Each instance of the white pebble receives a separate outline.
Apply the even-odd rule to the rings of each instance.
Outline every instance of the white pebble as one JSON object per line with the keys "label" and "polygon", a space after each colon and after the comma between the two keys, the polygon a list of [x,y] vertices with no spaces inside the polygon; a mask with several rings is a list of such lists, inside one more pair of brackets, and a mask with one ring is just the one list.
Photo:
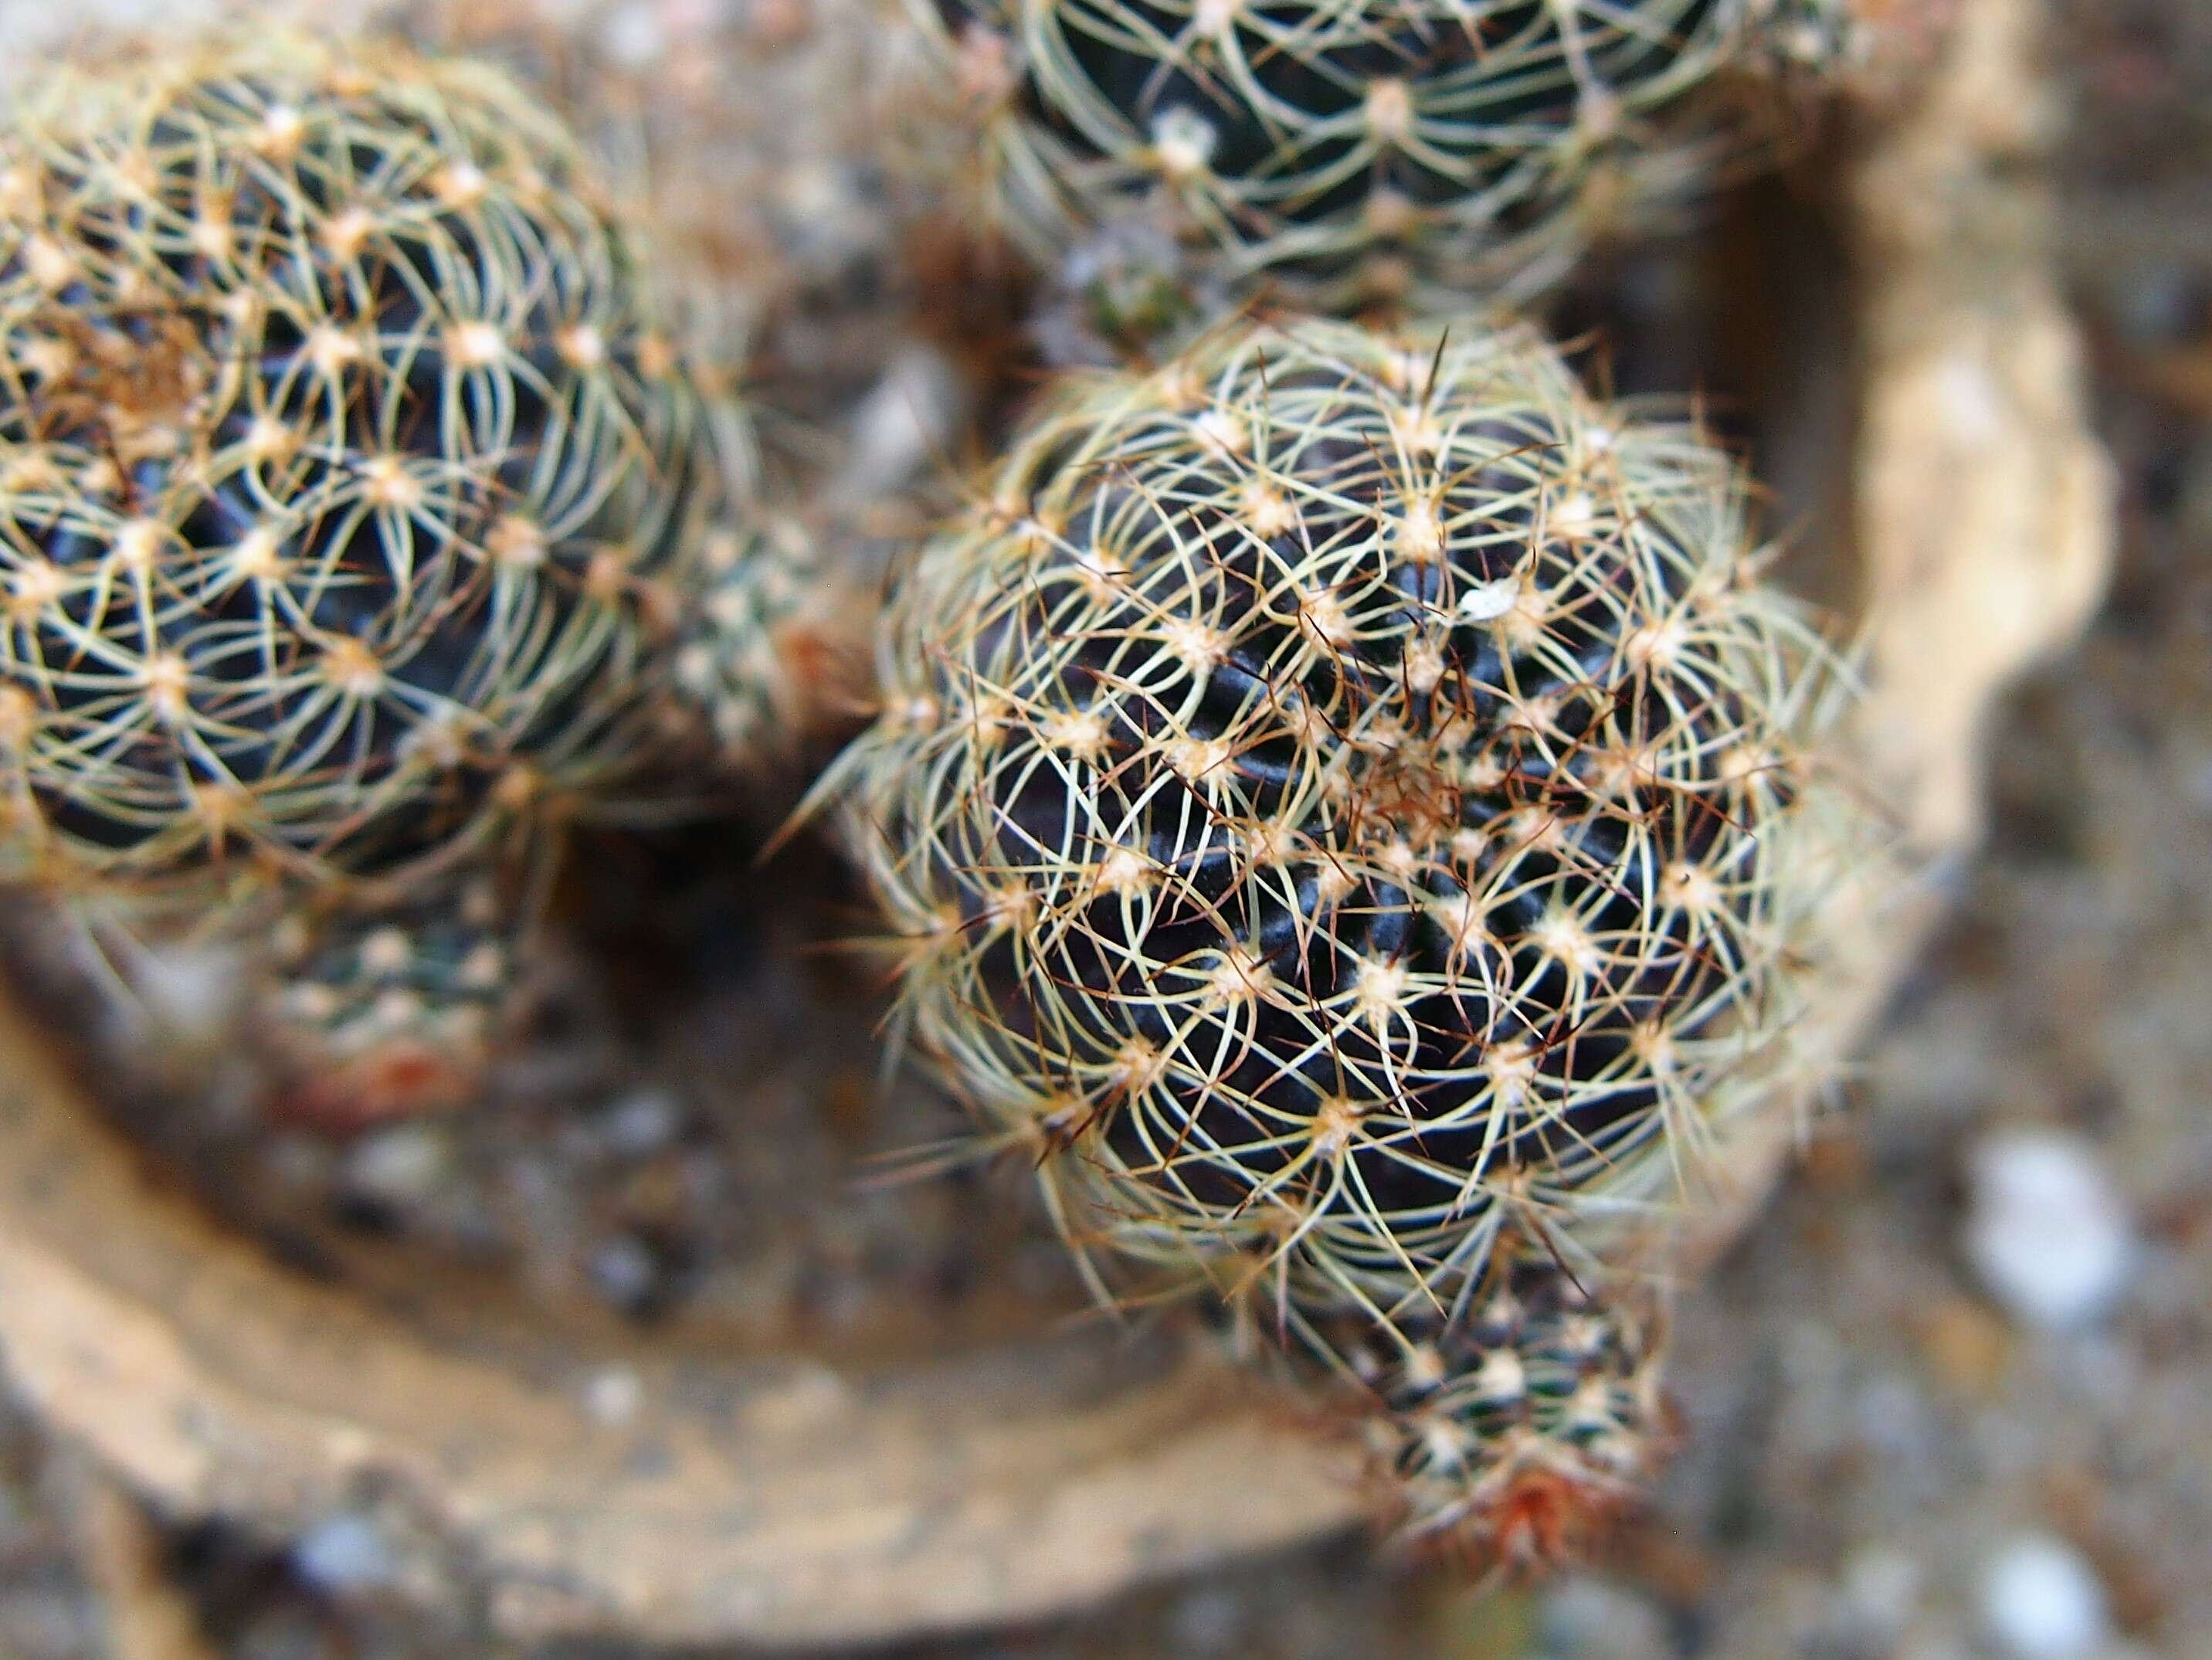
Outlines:
{"label": "white pebble", "polygon": [[584,1397],[586,1409],[594,1420],[607,1427],[619,1427],[634,1420],[643,1403],[643,1384],[635,1371],[624,1366],[609,1366],[594,1372],[585,1384]]}
{"label": "white pebble", "polygon": [[158,945],[129,958],[131,982],[145,1011],[152,1015],[158,1027],[153,1037],[206,1042],[222,1036],[241,1000],[243,960],[238,948],[218,944]]}
{"label": "white pebble", "polygon": [[1909,1551],[1897,1547],[1881,1545],[1864,1548],[1847,1563],[1840,1587],[1839,1602],[1851,1630],[1865,1638],[1868,1648],[1893,1649],[1911,1624],[1918,1605],[1923,1583],[1922,1566]]}
{"label": "white pebble", "polygon": [[2048,1535],[2029,1535],[2011,1540],[1989,1564],[1982,1586],[1982,1614],[1986,1633],[2004,1653],[2019,1660],[2073,1660],[2098,1651],[2107,1639],[2109,1624],[2104,1589],[2087,1564],[2071,1548]]}
{"label": "white pebble", "polygon": [[1971,1193],[1964,1236],[1966,1255],[1992,1294],[2018,1321],[2050,1332],[2081,1328],[2108,1314],[2128,1279],[2136,1253],[2133,1231],[2123,1199],[2091,1146],[2078,1137],[2055,1131],[2022,1128],[1988,1135],[1973,1148],[1969,1159]]}
{"label": "white pebble", "polygon": [[933,348],[918,344],[903,349],[850,417],[846,459],[837,479],[837,494],[866,499],[879,498],[921,472],[944,449],[966,402],[966,389],[957,366]]}
{"label": "white pebble", "polygon": [[294,1569],[312,1586],[332,1595],[356,1595],[388,1588],[398,1579],[398,1566],[379,1528],[369,1517],[356,1514],[340,1514],[316,1524],[299,1539],[291,1553]]}
{"label": "white pebble", "polygon": [[649,68],[659,60],[667,49],[667,38],[662,18],[654,6],[640,0],[620,7],[605,19],[600,30],[601,46],[611,59],[621,68],[634,71]]}
{"label": "white pebble", "polygon": [[682,1125],[682,1103],[670,1091],[647,1086],[625,1095],[608,1108],[599,1126],[600,1137],[609,1151],[623,1157],[642,1158],[660,1151],[674,1140]]}
{"label": "white pebble", "polygon": [[350,1150],[343,1171],[346,1185],[358,1195],[398,1206],[422,1201],[447,1172],[447,1149],[442,1134],[422,1124],[402,1124],[367,1135]]}

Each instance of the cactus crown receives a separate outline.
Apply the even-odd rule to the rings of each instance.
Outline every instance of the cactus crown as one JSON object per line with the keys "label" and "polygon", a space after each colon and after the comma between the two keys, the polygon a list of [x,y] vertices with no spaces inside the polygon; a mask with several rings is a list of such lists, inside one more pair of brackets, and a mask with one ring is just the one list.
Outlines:
{"label": "cactus crown", "polygon": [[1639,202],[1668,197],[1699,170],[1705,144],[1680,115],[1685,95],[1778,25],[1768,0],[949,0],[945,19],[969,85],[992,115],[992,187],[1013,230],[1048,258],[1064,252],[1085,228],[1122,212],[1152,211],[1236,278],[1266,271],[1334,303],[1403,297],[1411,288],[1523,298],[1558,279],[1589,236]]}
{"label": "cactus crown", "polygon": [[1808,734],[1832,684],[1820,646],[1791,606],[1758,582],[1738,475],[1692,430],[1599,405],[1530,334],[1297,324],[1222,330],[1154,375],[1098,377],[1060,401],[1017,444],[989,498],[926,551],[893,599],[881,669],[886,711],[832,775],[846,832],[904,942],[903,1017],[1005,1137],[1073,1151],[1043,1165],[1071,1232],[1155,1259],[1256,1249],[1313,1298],[1451,1306],[1509,1225],[1574,1236],[1668,1200],[1782,1043],[1792,1012],[1786,957],[1805,896],[1791,854]]}
{"label": "cactus crown", "polygon": [[305,876],[383,874],[466,855],[547,798],[580,803],[627,787],[665,745],[666,651],[703,522],[724,504],[729,457],[649,298],[639,252],[568,137],[515,86],[487,68],[284,35],[222,40],[173,60],[149,47],[93,71],[57,73],[0,145],[0,875],[191,889],[251,867]]}

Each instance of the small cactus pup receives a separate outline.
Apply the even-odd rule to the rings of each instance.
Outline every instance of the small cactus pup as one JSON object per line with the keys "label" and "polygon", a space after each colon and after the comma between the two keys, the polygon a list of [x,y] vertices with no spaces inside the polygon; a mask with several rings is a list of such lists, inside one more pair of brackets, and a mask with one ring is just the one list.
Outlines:
{"label": "small cactus pup", "polygon": [[502,881],[488,873],[458,873],[394,903],[324,900],[295,907],[276,926],[254,999],[254,1024],[281,1079],[278,1104],[287,1114],[332,1130],[356,1130],[390,1118],[459,1107],[478,1095],[492,1063],[529,1008],[532,913]]}
{"label": "small cactus pup", "polygon": [[703,714],[726,766],[739,775],[761,777],[787,768],[808,739],[838,727],[848,733],[866,704],[867,626],[874,616],[875,599],[849,571],[825,569],[821,550],[827,543],[793,514],[763,512],[746,522],[720,527],[704,543],[697,594],[686,616],[674,670],[678,694]]}
{"label": "small cactus pup", "polygon": [[1843,0],[941,0],[927,16],[984,138],[978,184],[990,213],[1049,271],[1132,220],[1164,232],[1237,293],[1268,277],[1291,299],[1334,311],[1409,303],[1443,313],[1484,299],[1520,304],[1556,284],[1590,245],[1656,217],[1745,142],[1713,93],[1721,82],[1832,52],[1834,37],[1820,25]]}
{"label": "small cactus pup", "polygon": [[1641,1497],[1672,1446],[1670,1414],[1663,1395],[1664,1329],[1655,1293],[1625,1286],[1619,1295],[1595,1294],[1540,1253],[1508,1254],[1474,1294],[1448,1310],[1424,1308],[1397,1322],[1343,1319],[1310,1328],[1310,1339],[1352,1397],[1347,1420],[1370,1456],[1378,1514],[1401,1544],[1478,1571],[1521,1571],[1560,1566],[1591,1548]]}
{"label": "small cactus pup", "polygon": [[1425,325],[1393,332],[1310,320],[1236,323],[1156,372],[1079,378],[1034,421],[975,506],[923,551],[894,588],[881,642],[882,715],[824,778],[846,841],[880,899],[900,956],[899,1021],[1005,1142],[1038,1158],[1051,1203],[1078,1245],[1202,1277],[1218,1252],[1264,1262],[1291,1299],[1450,1304],[1509,1231],[1579,1261],[1698,1201],[1730,1128],[1790,1095],[1799,943],[1819,899],[1814,747],[1838,684],[1815,630],[1761,575],[1741,477],[1695,429],[1600,403],[1532,332]]}
{"label": "small cactus pup", "polygon": [[0,139],[0,879],[206,909],[249,890],[446,872],[568,813],[629,806],[692,738],[672,694],[678,621],[695,595],[705,532],[725,516],[748,468],[735,412],[689,370],[652,295],[648,256],[570,138],[521,88],[483,65],[259,30],[178,46],[145,45],[42,77]]}

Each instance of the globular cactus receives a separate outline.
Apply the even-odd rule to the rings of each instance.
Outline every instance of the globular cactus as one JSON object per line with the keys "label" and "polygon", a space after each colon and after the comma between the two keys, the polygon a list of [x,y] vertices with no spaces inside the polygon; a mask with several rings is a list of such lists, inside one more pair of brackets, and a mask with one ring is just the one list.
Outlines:
{"label": "globular cactus", "polygon": [[1269,276],[1302,301],[1332,308],[1408,301],[1454,309],[1473,297],[1522,301],[1554,284],[1595,240],[1654,217],[1741,144],[1704,94],[1725,72],[1828,51],[1818,25],[1844,0],[1308,0],[1283,5],[1224,0],[940,0],[929,21],[984,136],[981,190],[993,211],[1048,270],[1101,225],[1131,218],[1162,227],[1235,288]]}
{"label": "globular cactus", "polygon": [[1031,318],[1030,334],[1047,362],[1056,368],[1141,362],[1169,350],[1200,319],[1224,315],[1231,308],[1225,284],[1194,265],[1164,228],[1138,218],[1112,221],[1075,245],[1060,263]]}
{"label": "globular cactus", "polygon": [[733,410],[701,391],[653,296],[646,253],[569,137],[521,88],[490,69],[373,44],[338,46],[278,31],[131,52],[43,78],[0,143],[0,879],[203,904],[272,876],[312,884],[465,864],[544,815],[626,803],[685,742],[694,724],[671,699],[678,620],[696,590],[703,533],[726,512],[747,465]]}
{"label": "globular cactus", "polygon": [[923,553],[892,596],[880,664],[884,713],[824,782],[901,952],[900,1021],[1004,1140],[1040,1158],[1051,1201],[1078,1243],[1188,1269],[1222,1252],[1266,1261],[1291,1300],[1452,1304],[1509,1232],[1576,1256],[1694,1196],[1718,1140],[1789,1081],[1802,925],[1817,901],[1814,738],[1838,682],[1800,611],[1762,582],[1741,477],[1693,429],[1599,404],[1531,333],[1424,327],[1393,333],[1311,321],[1231,325],[1158,372],[1082,380],[1027,429],[982,500]]}
{"label": "globular cactus", "polygon": [[704,545],[698,595],[687,617],[675,668],[677,686],[687,702],[703,711],[726,763],[736,772],[757,775],[787,763],[817,729],[848,723],[864,706],[867,669],[866,627],[874,614],[873,597],[848,570],[826,570],[820,551],[824,542],[793,515],[762,514],[747,524],[714,532]]}
{"label": "globular cactus", "polygon": [[1556,1566],[1590,1546],[1643,1493],[1672,1445],[1670,1414],[1662,1390],[1664,1329],[1654,1298],[1639,1291],[1595,1295],[1540,1253],[1499,1264],[1480,1292],[1449,1310],[1411,1310],[1401,1322],[1339,1321],[1316,1329],[1328,1360],[1352,1380],[1350,1421],[1371,1456],[1379,1512],[1403,1542],[1488,1570]]}
{"label": "globular cactus", "polygon": [[380,1120],[463,1105],[480,1090],[487,1070],[527,1006],[533,913],[495,877],[471,873],[431,885],[407,900],[372,904],[310,903],[296,908],[277,923],[254,1000],[255,1024],[276,1067],[289,1110],[327,1128],[357,1128]]}

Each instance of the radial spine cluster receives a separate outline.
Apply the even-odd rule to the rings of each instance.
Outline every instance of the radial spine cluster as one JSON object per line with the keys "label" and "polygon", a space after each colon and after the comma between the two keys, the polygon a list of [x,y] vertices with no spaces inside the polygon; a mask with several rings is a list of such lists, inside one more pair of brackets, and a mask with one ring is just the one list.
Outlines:
{"label": "radial spine cluster", "polygon": [[1733,143],[1702,93],[1726,72],[1825,55],[1830,0],[944,0],[932,19],[985,139],[982,186],[993,210],[1048,268],[1117,218],[1162,226],[1203,263],[1237,285],[1261,275],[1330,307],[1411,300],[1455,309],[1471,295],[1520,301],[1554,284],[1597,239],[1643,222],[1683,194]]}
{"label": "radial spine cluster", "polygon": [[1759,582],[1740,476],[1693,429],[1605,406],[1532,334],[1301,323],[1225,328],[1160,372],[1078,383],[1018,441],[988,497],[926,550],[892,599],[880,670],[885,712],[833,775],[845,836],[881,897],[901,953],[900,1019],[1004,1140],[1036,1152],[1066,1231],[1086,1250],[1185,1267],[1225,1252],[1257,1258],[1307,1307],[1455,1305],[1510,1231],[1566,1252],[1650,1223],[1696,1187],[1715,1140],[1788,1063],[1807,749],[1835,683],[1818,640],[1790,605]]}
{"label": "radial spine cluster", "polygon": [[452,867],[556,815],[626,801],[675,753],[684,722],[669,697],[678,620],[696,587],[702,532],[727,508],[744,463],[726,410],[702,395],[652,298],[641,251],[568,137],[521,89],[492,70],[369,44],[341,47],[281,32],[124,56],[49,76],[0,143],[0,870],[66,891],[105,886],[195,903],[270,874],[312,885]]}

